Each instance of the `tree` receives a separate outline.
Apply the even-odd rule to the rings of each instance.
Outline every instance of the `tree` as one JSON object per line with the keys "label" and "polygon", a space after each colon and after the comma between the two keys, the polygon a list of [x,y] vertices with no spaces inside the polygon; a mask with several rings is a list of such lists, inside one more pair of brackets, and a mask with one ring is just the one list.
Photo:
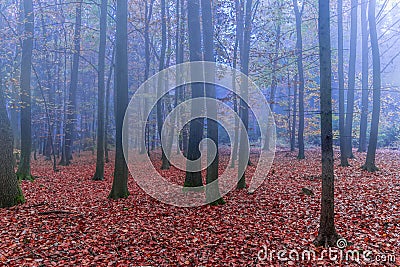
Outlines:
{"label": "tree", "polygon": [[319,17],[318,24],[320,67],[320,97],[321,119],[321,141],[322,163],[322,187],[321,208],[320,223],[318,236],[314,242],[315,246],[335,246],[338,238],[335,227],[334,220],[334,168],[333,145],[332,120],[332,105],[331,70],[331,56],[330,33],[330,24],[329,1],[325,0],[319,0]]}
{"label": "tree", "polygon": [[340,145],[340,154],[341,166],[349,166],[347,157],[346,152],[345,133],[346,135],[345,128],[345,115],[344,84],[344,80],[343,47],[343,0],[338,0],[337,6],[338,20],[338,72],[339,94],[339,123]]}
{"label": "tree", "polygon": [[380,112],[381,80],[380,54],[376,26],[376,18],[375,14],[376,4],[376,0],[370,0],[369,3],[368,15],[370,31],[370,35],[372,52],[373,74],[373,105],[371,127],[367,155],[365,164],[363,165],[363,169],[372,172],[378,170],[375,164],[375,160],[377,145],[379,122]]}
{"label": "tree", "polygon": [[[224,200],[220,196],[218,183],[215,183],[211,186],[210,184],[218,179],[219,154],[218,151],[218,124],[214,119],[207,119],[207,135],[214,143],[217,149],[215,158],[207,168],[206,181],[207,185],[206,188],[206,202],[209,202],[213,205],[225,204]],[[201,0],[203,27],[204,58],[205,61],[215,62],[214,53],[214,47],[213,38],[214,36],[211,1],[207,0]],[[215,102],[213,102],[206,106],[208,115],[209,118],[217,118],[217,106]],[[212,84],[205,84],[206,97],[216,99],[216,87]],[[205,69],[205,76],[208,77],[215,75],[215,69]],[[214,201],[210,201],[216,197],[215,196],[219,197]]]}
{"label": "tree", "polygon": [[104,154],[105,146],[105,98],[105,65],[106,43],[107,19],[107,0],[102,0],[100,8],[100,41],[99,45],[98,66],[98,109],[97,140],[97,149],[96,170],[92,180],[104,180],[104,160],[105,152]]}
{"label": "tree", "polygon": [[350,51],[349,66],[348,83],[347,104],[346,111],[345,134],[345,147],[344,147],[347,158],[353,158],[354,156],[352,152],[352,136],[353,124],[354,104],[355,86],[356,58],[357,36],[357,20],[358,0],[351,0],[351,16]]}
{"label": "tree", "polygon": [[[165,0],[161,0],[161,30],[162,32],[161,49],[159,61],[159,71],[162,71],[165,67],[165,63],[167,39],[167,33],[166,10],[166,5]],[[162,100],[161,98],[157,103],[157,123],[158,133],[161,140],[161,136],[163,123]],[[162,163],[161,170],[169,169],[170,165],[169,161],[166,156],[166,148],[162,145],[161,149],[162,155]],[[160,98],[162,96],[158,94],[161,90],[161,86],[163,86],[162,82],[163,78],[161,74],[158,83],[158,88],[157,93]]]}
{"label": "tree", "polygon": [[[16,175],[14,169],[13,139],[12,129],[11,127],[6,108],[5,98],[3,86],[3,65],[0,59],[0,150],[2,153],[0,161],[0,208],[4,208],[13,206],[24,203],[25,200]],[[0,16],[0,26],[3,22]],[[1,3],[0,5],[0,11],[1,9]]]}
{"label": "tree", "polygon": [[291,139],[290,143],[291,151],[293,152],[295,149],[295,138],[297,119],[297,94],[298,88],[298,76],[296,73],[295,77],[294,82],[293,88],[294,87],[293,107],[293,119],[291,133]]}
{"label": "tree", "polygon": [[[241,174],[237,185],[237,189],[242,189],[246,188],[245,172],[244,171],[250,160],[244,158],[245,153],[241,153],[247,149],[245,139],[247,135],[248,128],[249,114],[248,107],[246,102],[248,93],[248,80],[244,78],[241,82],[241,89],[242,99],[240,99],[239,112],[239,116],[242,121],[246,132],[240,132],[239,150],[239,154],[238,173]],[[250,46],[250,42],[252,27],[252,0],[246,0],[244,15],[244,25],[239,27],[243,27],[243,40],[239,42],[240,46],[240,56],[241,72],[247,76],[249,72]],[[239,19],[238,23],[243,23],[243,19]]]}
{"label": "tree", "polygon": [[78,82],[79,67],[81,34],[82,14],[82,2],[80,1],[76,9],[75,27],[74,34],[74,46],[72,67],[71,74],[70,86],[68,94],[67,110],[66,119],[64,147],[61,160],[59,164],[62,165],[68,166],[72,157],[73,141],[75,132],[76,116],[76,101]]}
{"label": "tree", "polygon": [[302,17],[304,9],[304,1],[300,11],[297,0],[293,0],[294,9],[296,21],[296,47],[297,63],[299,83],[299,115],[298,138],[298,144],[299,148],[298,159],[305,159],[304,146],[304,93],[305,81],[304,77],[303,56],[303,50],[302,27]]}
{"label": "tree", "polygon": [[20,83],[21,89],[21,116],[20,114],[21,122],[21,159],[18,168],[17,175],[20,180],[33,179],[31,172],[31,163],[30,165],[32,145],[31,126],[31,77],[32,57],[34,30],[34,13],[32,0],[23,0],[25,20],[24,18],[25,37],[23,38],[22,51]]}
{"label": "tree", "polygon": [[[201,46],[200,23],[200,6],[198,0],[188,0],[187,4],[188,12],[188,22],[189,44],[190,61],[193,62],[202,60]],[[197,160],[200,156],[199,144],[203,136],[203,129],[204,123],[203,119],[198,118],[193,120],[190,122],[188,151],[187,156],[188,160]],[[184,186],[187,187],[199,187],[203,185],[201,172],[191,172],[187,171]],[[203,97],[204,86],[200,83],[191,83],[192,98],[198,98]],[[191,110],[191,116],[194,117],[200,113],[199,109],[203,108],[196,105],[192,105]],[[192,73],[193,77],[196,77],[196,74]]]}
{"label": "tree", "polygon": [[368,59],[369,54],[368,39],[369,35],[368,30],[367,9],[368,5],[368,1],[362,1],[361,6],[361,20],[362,42],[362,90],[361,111],[360,126],[359,145],[358,152],[365,152],[367,148],[367,131],[368,109],[369,82],[369,57]]}
{"label": "tree", "polygon": [[128,103],[128,56],[127,49],[128,45],[127,38],[127,19],[128,15],[127,12],[128,8],[127,4],[127,0],[117,0],[116,17],[116,34],[115,83],[114,82],[116,99],[115,104],[116,140],[115,163],[114,176],[112,188],[109,197],[112,199],[127,198],[129,194],[127,183],[128,181],[128,168],[124,157],[122,144],[123,140],[126,136],[122,131],[124,117]]}

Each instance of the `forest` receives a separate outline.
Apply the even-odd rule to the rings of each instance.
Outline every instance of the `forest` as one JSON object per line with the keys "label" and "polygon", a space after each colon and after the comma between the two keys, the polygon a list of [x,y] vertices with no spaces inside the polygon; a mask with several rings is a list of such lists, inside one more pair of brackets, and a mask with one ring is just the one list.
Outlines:
{"label": "forest", "polygon": [[0,266],[400,266],[400,108],[400,0],[14,0],[0,1]]}

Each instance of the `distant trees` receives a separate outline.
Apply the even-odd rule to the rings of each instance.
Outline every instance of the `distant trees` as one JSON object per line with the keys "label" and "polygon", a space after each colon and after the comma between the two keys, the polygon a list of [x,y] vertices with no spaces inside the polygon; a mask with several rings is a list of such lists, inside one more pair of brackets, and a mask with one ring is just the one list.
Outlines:
{"label": "distant trees", "polygon": [[335,229],[334,218],[334,168],[333,145],[332,118],[332,102],[331,55],[330,32],[330,25],[329,0],[319,0],[318,34],[319,38],[320,72],[320,97],[321,119],[321,141],[322,163],[322,188],[321,207],[320,224],[317,239],[313,242],[318,246],[335,246],[338,236]]}
{"label": "distant trees", "polygon": [[109,198],[114,199],[125,198],[129,196],[128,185],[127,187],[128,177],[128,168],[124,156],[122,143],[124,138],[126,138],[125,134],[122,131],[124,117],[128,103],[128,55],[127,51],[128,41],[127,23],[128,15],[127,8],[128,10],[127,0],[117,0],[116,15],[116,37],[115,82],[115,95],[116,99],[115,104],[116,140],[115,163],[113,183]]}
{"label": "distant trees", "polygon": [[24,12],[24,36],[22,46],[21,71],[20,79],[21,93],[21,113],[20,117],[21,123],[21,159],[18,168],[17,175],[20,180],[33,179],[31,172],[31,159],[32,141],[31,118],[31,81],[32,59],[34,28],[34,13],[32,0],[23,0]]}
{"label": "distant trees", "polygon": [[65,135],[61,160],[59,164],[62,165],[68,166],[72,158],[73,142],[75,137],[76,117],[76,105],[78,82],[79,67],[81,44],[82,4],[82,1],[77,3],[75,24],[74,37],[74,42],[73,59],[71,73],[70,87],[69,87],[65,125]]}

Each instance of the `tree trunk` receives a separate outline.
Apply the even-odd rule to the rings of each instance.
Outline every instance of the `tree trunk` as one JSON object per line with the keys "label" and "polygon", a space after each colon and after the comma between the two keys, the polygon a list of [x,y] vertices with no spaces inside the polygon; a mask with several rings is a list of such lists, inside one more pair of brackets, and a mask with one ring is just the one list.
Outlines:
{"label": "tree trunk", "polygon": [[31,162],[32,139],[31,132],[31,76],[32,53],[33,47],[34,25],[34,13],[32,0],[23,0],[24,8],[25,20],[24,18],[25,36],[22,46],[21,74],[20,78],[21,94],[21,145],[21,159],[18,168],[17,175],[20,180],[32,179],[30,162]]}
{"label": "tree trunk", "polygon": [[[165,66],[166,49],[167,41],[167,33],[166,10],[166,5],[165,0],[161,0],[161,28],[162,34],[161,49],[159,65],[159,71],[163,70]],[[161,141],[161,135],[163,124],[163,103],[162,98],[157,102],[157,124],[158,134]],[[169,169],[170,165],[165,153],[166,153],[165,148],[161,143],[162,160],[162,164],[161,168],[162,170]],[[158,81],[158,86],[157,93],[158,97],[161,97],[160,92],[162,91],[161,87],[163,86],[163,78],[161,74]]]}
{"label": "tree trunk", "polygon": [[[188,6],[188,23],[189,43],[190,61],[193,62],[202,60],[201,43],[200,16],[200,8],[198,0],[188,0],[187,4]],[[187,156],[188,160],[196,160],[200,158],[199,144],[203,137],[203,127],[204,123],[203,119],[195,119],[190,122],[189,137],[189,142]],[[201,171],[191,172],[187,171],[184,186],[187,187],[198,187],[203,186]],[[192,98],[204,97],[204,84],[196,83],[191,84]],[[192,105],[191,110],[191,116],[196,117],[200,112],[201,106]],[[193,73],[193,79],[197,75]],[[200,169],[199,165],[196,169]]]}
{"label": "tree trunk", "polygon": [[345,120],[344,85],[344,77],[343,54],[343,0],[338,0],[337,8],[338,18],[338,72],[339,94],[339,123],[340,145],[340,159],[341,161],[340,166],[344,167],[349,165],[347,158],[346,149],[346,145],[345,140],[346,142]]}
{"label": "tree trunk", "polygon": [[297,118],[297,107],[298,81],[298,76],[296,73],[294,81],[294,90],[293,109],[293,120],[292,124],[291,143],[291,149],[292,153],[295,149],[295,146],[296,142],[295,142]]}
{"label": "tree trunk", "polygon": [[124,156],[122,142],[127,136],[122,131],[124,118],[128,102],[128,54],[127,49],[128,45],[127,36],[127,19],[128,15],[127,12],[128,8],[127,4],[127,0],[117,0],[116,19],[116,54],[115,77],[115,93],[116,97],[115,106],[116,136],[115,168],[112,189],[109,196],[112,199],[127,198],[129,194],[127,183],[128,181],[128,168]]}
{"label": "tree trunk", "polygon": [[304,146],[304,119],[305,121],[304,114],[304,93],[305,81],[304,77],[303,56],[303,52],[302,29],[302,18],[304,3],[302,4],[302,8],[300,11],[299,9],[297,0],[293,0],[295,16],[296,18],[296,29],[297,39],[296,44],[297,64],[299,80],[299,116],[298,139],[298,147],[299,145],[298,159],[305,159]]}
{"label": "tree trunk", "polygon": [[380,56],[378,40],[376,26],[376,15],[375,17],[376,0],[370,0],[369,4],[368,15],[370,31],[372,53],[373,73],[373,105],[371,126],[368,149],[367,154],[366,161],[362,169],[372,172],[378,170],[375,164],[375,160],[377,145],[379,123],[380,111],[381,79]]}
{"label": "tree trunk", "polygon": [[64,147],[65,152],[60,163],[60,165],[68,166],[72,157],[73,141],[75,132],[76,116],[76,95],[78,83],[79,64],[80,54],[81,25],[82,21],[82,2],[79,2],[76,11],[76,16],[74,38],[74,47],[73,60],[71,74],[71,80],[68,95],[67,110],[66,119]]}
{"label": "tree trunk", "polygon": [[[249,72],[250,41],[252,26],[252,0],[246,0],[245,11],[241,14],[245,13],[244,23],[243,36],[240,48],[240,52],[241,72],[247,76]],[[247,154],[243,152],[248,149],[249,149],[246,145],[245,139],[247,134],[242,132],[240,133],[239,152],[238,174],[244,173],[239,178],[237,189],[242,189],[246,188],[245,173],[245,169],[249,163],[248,159],[242,158]],[[243,99],[240,100],[239,111],[239,115],[243,123],[246,133],[248,130],[248,107],[246,102],[248,99],[247,95],[248,95],[247,81],[245,78],[241,83],[241,87]]]}
{"label": "tree trunk", "polygon": [[[2,77],[0,76],[0,150],[2,153],[0,161],[0,208],[11,207],[25,202],[25,200],[16,175],[14,171],[13,139],[11,126],[7,115],[5,99],[3,91],[3,86]],[[3,75],[1,72],[0,75]]]}
{"label": "tree trunk", "polygon": [[[218,125],[217,121],[211,119],[207,119],[207,137],[213,141],[217,149],[215,158],[207,168],[206,181],[207,184],[206,189],[206,202],[212,205],[219,205],[225,203],[220,194],[218,182],[213,182],[218,180],[219,153],[218,152]],[[215,62],[214,53],[214,45],[213,40],[214,34],[211,1],[207,0],[201,0],[202,13],[202,17],[204,52],[204,60],[206,61]],[[215,101],[206,106],[208,118],[217,118],[217,105]],[[205,84],[206,97],[211,99],[216,99],[216,88],[214,84]],[[205,77],[212,77],[216,74],[214,69],[204,69],[205,73]],[[207,158],[212,158],[212,156],[207,149],[208,153]],[[211,186],[210,183],[214,183]]]}
{"label": "tree trunk", "polygon": [[332,120],[332,101],[331,78],[331,56],[330,33],[330,25],[329,2],[320,0],[319,3],[319,43],[320,65],[320,97],[321,119],[321,141],[322,163],[322,186],[321,207],[320,224],[318,236],[314,242],[315,246],[335,246],[338,238],[335,228],[334,219],[334,168],[333,145]]}
{"label": "tree trunk", "polygon": [[362,1],[361,6],[361,20],[362,42],[362,90],[361,109],[360,128],[359,145],[358,152],[365,152],[367,149],[367,134],[368,108],[369,86],[369,60],[368,55],[369,57],[368,38],[369,36],[368,29],[367,10],[368,2],[366,1]]}
{"label": "tree trunk", "polygon": [[354,158],[352,151],[352,134],[354,107],[355,83],[356,54],[357,40],[357,18],[358,0],[351,0],[351,20],[350,47],[349,70],[348,81],[347,104],[346,112],[345,133],[345,145],[346,157],[350,158]]}
{"label": "tree trunk", "polygon": [[107,8],[108,0],[102,0],[100,10],[101,8],[100,21],[100,34],[98,62],[98,95],[97,132],[97,149],[96,170],[93,179],[97,181],[104,180],[104,164],[105,136],[105,113],[104,109],[105,88],[105,65],[106,43],[107,19]]}

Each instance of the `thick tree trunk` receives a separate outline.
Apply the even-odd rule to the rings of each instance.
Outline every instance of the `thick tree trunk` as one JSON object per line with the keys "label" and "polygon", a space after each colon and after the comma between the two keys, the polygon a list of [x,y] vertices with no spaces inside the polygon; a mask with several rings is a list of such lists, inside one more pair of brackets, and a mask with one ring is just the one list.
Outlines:
{"label": "thick tree trunk", "polygon": [[380,56],[378,40],[376,26],[376,15],[375,17],[376,0],[370,0],[369,4],[368,15],[370,31],[372,53],[373,73],[373,105],[371,127],[369,142],[366,161],[362,169],[372,172],[378,170],[375,164],[375,160],[377,145],[380,112],[381,78]]}
{"label": "thick tree trunk", "polygon": [[[189,43],[190,61],[193,62],[202,60],[201,46],[200,23],[200,9],[199,0],[188,0],[188,23]],[[189,137],[189,142],[187,156],[188,160],[197,160],[200,156],[199,144],[203,137],[203,127],[204,123],[203,119],[195,119],[190,122]],[[188,172],[187,170],[184,186],[187,187],[198,187],[203,186],[202,177],[201,172]],[[204,97],[204,85],[199,83],[195,83],[191,84],[192,94],[192,98]],[[192,105],[191,110],[191,116],[196,117],[200,112],[201,106]],[[197,75],[193,73],[193,79]],[[199,165],[197,169],[201,169]]]}
{"label": "thick tree trunk", "polygon": [[352,150],[352,134],[354,107],[355,83],[356,54],[357,40],[357,20],[358,0],[351,0],[351,18],[350,49],[349,68],[348,81],[347,104],[346,111],[345,134],[345,145],[346,157],[350,158],[354,157]]}
{"label": "thick tree trunk", "polygon": [[359,145],[358,152],[365,152],[367,149],[367,134],[368,108],[369,86],[369,61],[368,54],[369,56],[368,39],[369,35],[368,30],[367,9],[368,3],[367,1],[362,1],[361,6],[361,20],[362,42],[362,90],[361,109],[360,128]]}
{"label": "thick tree trunk", "polygon": [[101,0],[100,29],[100,41],[99,45],[98,66],[98,95],[97,132],[97,149],[96,170],[92,180],[104,180],[104,164],[105,136],[105,113],[104,109],[105,88],[105,65],[106,43],[107,19],[107,8],[108,0]]}
{"label": "thick tree trunk", "polygon": [[32,53],[33,47],[34,25],[34,13],[32,0],[23,0],[24,8],[25,20],[24,18],[25,36],[22,46],[21,74],[20,78],[21,94],[21,158],[17,173],[18,178],[22,180],[28,179],[32,179],[30,162],[31,162],[32,139],[31,132],[31,76]]}
{"label": "thick tree trunk", "polygon": [[322,185],[321,208],[320,223],[318,236],[313,243],[318,246],[335,246],[338,238],[335,228],[334,219],[334,168],[333,145],[332,120],[332,101],[331,78],[331,56],[330,33],[330,25],[329,2],[320,0],[319,3],[319,34],[320,68],[320,97],[321,119],[321,141],[322,163]]}
{"label": "thick tree trunk", "polygon": [[346,136],[345,125],[345,116],[344,83],[344,75],[343,52],[343,0],[338,0],[337,6],[338,20],[338,73],[339,95],[339,123],[340,145],[340,156],[341,166],[349,166],[347,158],[346,149],[346,142],[345,144],[346,139],[345,134]]}
{"label": "thick tree trunk", "polygon": [[75,132],[76,122],[76,98],[78,83],[79,64],[80,52],[81,29],[82,19],[82,2],[79,2],[76,11],[76,16],[74,38],[74,47],[73,60],[71,74],[71,80],[68,95],[67,109],[65,131],[64,150],[64,154],[60,163],[60,165],[68,166],[72,157],[73,141]]}
{"label": "thick tree trunk", "polygon": [[296,21],[296,30],[297,38],[296,45],[297,63],[299,82],[299,116],[298,139],[298,144],[299,150],[298,155],[298,159],[305,159],[304,146],[304,119],[305,121],[304,114],[304,95],[305,81],[304,77],[303,56],[303,52],[302,29],[302,18],[304,3],[301,10],[299,10],[298,3],[296,0],[293,0],[294,9]]}
{"label": "thick tree trunk", "polygon": [[22,192],[16,175],[14,171],[13,139],[11,126],[8,118],[3,90],[3,86],[2,77],[0,77],[0,150],[2,154],[0,160],[0,208],[11,207],[25,202],[25,200]]}
{"label": "thick tree trunk", "polygon": [[128,54],[127,49],[128,45],[127,36],[127,19],[128,15],[127,12],[128,8],[127,4],[127,0],[117,0],[116,23],[116,55],[115,78],[115,93],[116,97],[115,104],[116,139],[115,165],[112,189],[109,196],[112,199],[127,198],[129,194],[127,183],[128,181],[128,168],[124,157],[122,144],[123,140],[126,136],[122,131],[124,117],[128,103]]}

